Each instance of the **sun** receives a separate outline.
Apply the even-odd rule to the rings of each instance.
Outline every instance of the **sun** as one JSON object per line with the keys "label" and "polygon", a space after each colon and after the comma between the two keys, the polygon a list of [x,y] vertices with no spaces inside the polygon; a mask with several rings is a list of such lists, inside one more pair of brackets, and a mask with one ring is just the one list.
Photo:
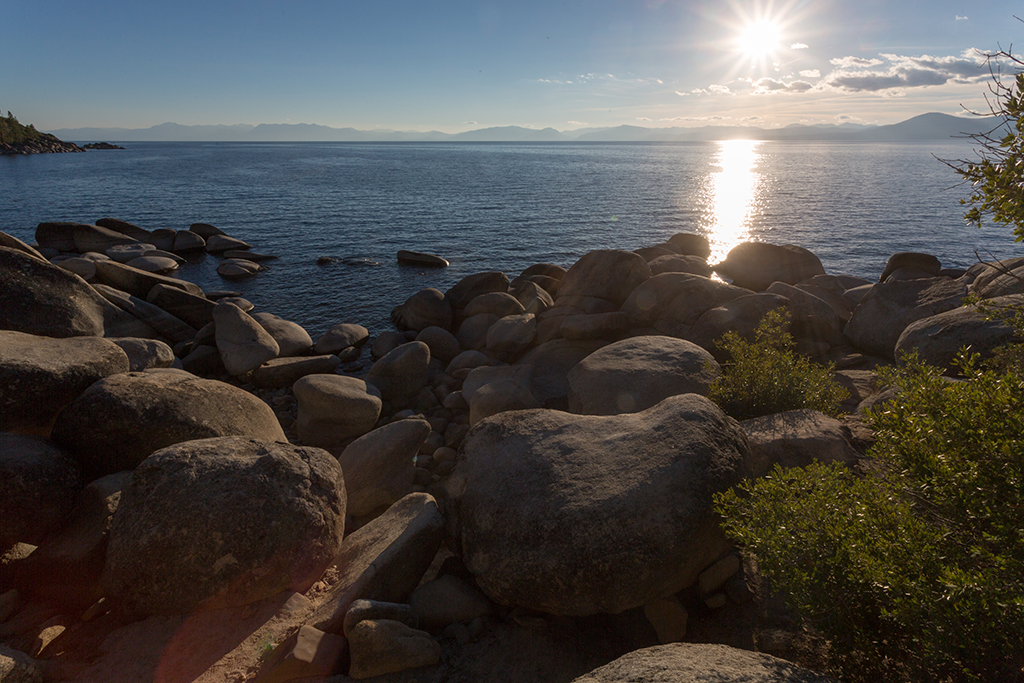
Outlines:
{"label": "sun", "polygon": [[736,39],[736,43],[739,50],[749,61],[756,62],[765,60],[780,50],[782,46],[782,33],[780,25],[776,22],[762,19],[748,23],[739,29]]}

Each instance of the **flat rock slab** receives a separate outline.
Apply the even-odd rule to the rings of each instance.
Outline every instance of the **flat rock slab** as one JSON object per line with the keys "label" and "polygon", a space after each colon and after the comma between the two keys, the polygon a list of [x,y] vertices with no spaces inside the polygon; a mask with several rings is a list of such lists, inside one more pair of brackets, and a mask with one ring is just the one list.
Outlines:
{"label": "flat rock slab", "polygon": [[750,452],[739,425],[703,396],[689,394],[671,397],[642,413],[611,416],[579,416],[552,410],[507,411],[482,421],[467,435],[448,485],[448,545],[461,557],[483,591],[496,603],[564,615],[617,613],[674,593],[693,583],[699,572],[722,552],[720,528],[711,507],[712,493],[728,489],[744,477]]}
{"label": "flat rock slab", "polygon": [[772,656],[715,644],[675,643],[634,651],[586,675],[575,679],[573,683],[704,683],[711,681],[718,683],[834,683],[833,679]]}

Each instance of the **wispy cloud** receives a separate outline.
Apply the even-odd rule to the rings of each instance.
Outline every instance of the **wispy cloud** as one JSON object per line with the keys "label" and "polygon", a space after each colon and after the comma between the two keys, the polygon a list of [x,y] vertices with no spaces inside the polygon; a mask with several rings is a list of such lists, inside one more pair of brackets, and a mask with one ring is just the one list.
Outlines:
{"label": "wispy cloud", "polygon": [[572,120],[565,122],[569,125],[581,126],[585,126],[590,125],[585,122],[584,122]]}
{"label": "wispy cloud", "polygon": [[794,43],[790,45],[790,49],[794,50],[798,50],[809,49],[809,45],[802,43]]}
{"label": "wispy cloud", "polygon": [[462,125],[478,125],[478,121],[474,121],[470,120],[472,121],[464,121]]}
{"label": "wispy cloud", "polygon": [[689,116],[680,116],[676,117],[660,118],[659,121],[670,122],[676,121],[677,122],[695,122],[718,121],[724,120],[726,117],[718,115],[713,116],[701,116],[697,117]]}
{"label": "wispy cloud", "polygon": [[708,91],[713,94],[728,95],[732,95],[733,93],[727,85],[713,84],[708,87]]}
{"label": "wispy cloud", "polygon": [[808,70],[803,70],[799,72],[799,76],[806,78],[819,78],[821,74],[818,69],[812,69]]}
{"label": "wispy cloud", "polygon": [[955,20],[958,21],[968,21],[970,18],[966,16],[956,15]]}

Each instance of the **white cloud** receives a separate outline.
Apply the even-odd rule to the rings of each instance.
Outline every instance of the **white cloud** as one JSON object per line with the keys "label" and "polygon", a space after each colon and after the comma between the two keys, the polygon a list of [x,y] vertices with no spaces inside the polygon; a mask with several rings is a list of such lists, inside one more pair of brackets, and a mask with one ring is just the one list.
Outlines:
{"label": "white cloud", "polygon": [[955,20],[958,21],[966,21],[970,18],[966,16],[956,15]]}
{"label": "white cloud", "polygon": [[859,58],[850,56],[839,58],[834,58],[829,61],[833,65],[842,68],[865,68],[880,65],[884,63],[882,60],[872,58],[870,59]]}
{"label": "white cloud", "polygon": [[566,122],[568,125],[583,126],[589,125],[585,122],[571,120]]}
{"label": "white cloud", "polygon": [[[982,82],[991,76],[985,67],[985,56],[973,47],[957,56],[935,57],[929,55],[913,56],[882,54],[883,60],[859,60],[855,63],[848,62],[854,57],[830,61],[841,68],[828,75],[823,84],[828,88],[853,92],[878,92],[893,96],[903,96],[897,90],[945,85],[949,83],[961,84]],[[862,61],[873,61],[872,67],[889,62],[886,70],[860,70],[850,67],[860,67]]]}
{"label": "white cloud", "polygon": [[462,125],[478,125],[478,122],[476,121],[464,121]]}
{"label": "white cloud", "polygon": [[[678,96],[685,97],[689,95],[691,93],[686,93],[679,91],[675,91],[675,92]],[[693,91],[695,94],[699,91],[695,90]]]}
{"label": "white cloud", "polygon": [[769,94],[781,92],[794,93],[801,93],[813,89],[813,85],[805,81],[796,80],[792,81],[778,80],[766,77],[758,80],[753,83],[753,94]]}
{"label": "white cloud", "polygon": [[799,72],[799,76],[806,78],[819,78],[821,74],[818,69],[813,69],[809,70],[803,70]]}
{"label": "white cloud", "polygon": [[810,47],[806,44],[802,43],[794,43],[790,45],[790,49],[797,50],[807,49]]}
{"label": "white cloud", "polygon": [[636,120],[641,121],[651,121],[651,119],[647,117],[637,117]]}
{"label": "white cloud", "polygon": [[715,84],[711,84],[707,89],[710,93],[725,95],[733,95],[728,86]]}

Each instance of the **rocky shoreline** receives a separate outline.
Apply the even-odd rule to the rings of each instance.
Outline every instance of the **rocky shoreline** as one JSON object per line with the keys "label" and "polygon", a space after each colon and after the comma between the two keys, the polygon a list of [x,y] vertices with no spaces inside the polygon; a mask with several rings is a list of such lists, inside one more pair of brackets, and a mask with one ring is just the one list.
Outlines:
{"label": "rocky shoreline", "polygon": [[[948,366],[962,344],[982,353],[1013,339],[1013,332],[963,303],[968,294],[1013,305],[1024,303],[1021,259],[945,271],[932,255],[894,253],[875,282],[826,272],[814,254],[795,245],[741,244],[721,264],[709,264],[707,240],[688,233],[637,251],[591,251],[572,265],[536,264],[512,279],[499,270],[470,275],[445,292],[428,287],[393,310],[394,329],[374,338],[356,321],[342,321],[317,337],[228,291],[209,292],[171,275],[185,253],[198,249],[221,255],[223,278],[254,277],[267,257],[209,224],[151,232],[111,217],[91,223],[40,223],[34,247],[0,232],[0,505],[5,522],[0,539],[0,680],[138,681],[356,680],[407,681],[616,681],[661,670],[661,681],[693,681],[710,668],[725,681],[824,681],[829,679],[783,659],[814,666],[816,644],[765,591],[755,568],[722,536],[710,496],[778,464],[791,468],[817,460],[858,465],[871,438],[858,410],[882,399],[873,370],[911,348],[932,364]],[[726,359],[715,344],[727,330],[749,335],[766,311],[786,308],[799,352],[836,366],[836,378],[849,392],[842,420],[805,410],[736,422],[704,396]],[[404,251],[399,258],[444,267],[441,257]]]}
{"label": "rocky shoreline", "polygon": [[50,134],[43,133],[31,139],[15,144],[0,143],[0,155],[23,155],[45,153],[68,153],[83,152],[87,150],[73,143],[62,141]]}

